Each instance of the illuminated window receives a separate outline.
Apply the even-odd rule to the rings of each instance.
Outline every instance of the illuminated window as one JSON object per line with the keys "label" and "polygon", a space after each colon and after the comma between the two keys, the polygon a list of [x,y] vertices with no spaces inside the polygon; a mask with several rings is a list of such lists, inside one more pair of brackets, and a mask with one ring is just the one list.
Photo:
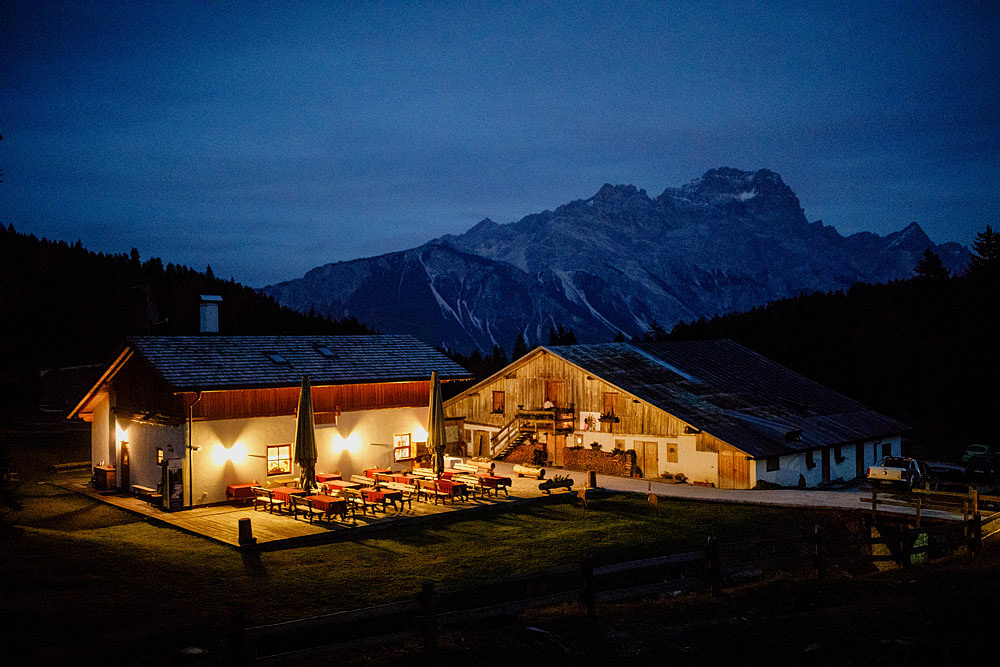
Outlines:
{"label": "illuminated window", "polygon": [[156,449],[156,464],[162,464],[164,460],[164,452],[162,448],[158,447]]}
{"label": "illuminated window", "polygon": [[397,434],[393,436],[394,456],[394,460],[397,461],[407,460],[412,458],[411,441],[411,434],[408,433],[404,434]]}
{"label": "illuminated window", "polygon": [[267,476],[283,474],[289,474],[291,471],[291,444],[267,446]]}
{"label": "illuminated window", "polygon": [[503,413],[505,406],[505,391],[493,391],[492,394],[493,403],[492,410],[493,413]]}

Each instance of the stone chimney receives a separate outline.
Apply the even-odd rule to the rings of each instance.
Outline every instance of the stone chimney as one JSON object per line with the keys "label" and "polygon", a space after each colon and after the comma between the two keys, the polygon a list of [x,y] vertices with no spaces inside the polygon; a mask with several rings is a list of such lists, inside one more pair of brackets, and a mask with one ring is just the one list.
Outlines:
{"label": "stone chimney", "polygon": [[222,297],[215,295],[201,295],[200,312],[200,332],[203,334],[214,334],[219,333],[219,305],[222,301]]}

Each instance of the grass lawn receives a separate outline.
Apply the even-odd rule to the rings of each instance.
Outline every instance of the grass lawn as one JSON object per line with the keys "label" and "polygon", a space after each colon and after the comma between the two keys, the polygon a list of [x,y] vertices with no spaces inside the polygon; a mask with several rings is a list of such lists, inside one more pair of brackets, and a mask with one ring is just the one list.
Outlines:
{"label": "grass lawn", "polygon": [[371,539],[248,555],[172,529],[153,526],[130,514],[32,479],[21,486],[22,509],[9,518],[0,536],[0,577],[4,587],[0,610],[8,639],[6,654],[20,656],[32,663],[60,663],[122,654],[131,662],[145,656],[153,665],[185,645],[215,646],[224,635],[231,609],[244,609],[251,624],[374,604],[412,596],[424,578],[434,579],[444,591],[482,586],[578,562],[588,552],[603,563],[702,549],[709,534],[728,542],[808,533],[816,522],[844,525],[843,515],[798,510],[670,501],[662,504],[659,516],[641,497],[617,495],[592,503],[588,511],[570,504],[535,505],[486,518],[461,519],[433,528],[400,528]]}

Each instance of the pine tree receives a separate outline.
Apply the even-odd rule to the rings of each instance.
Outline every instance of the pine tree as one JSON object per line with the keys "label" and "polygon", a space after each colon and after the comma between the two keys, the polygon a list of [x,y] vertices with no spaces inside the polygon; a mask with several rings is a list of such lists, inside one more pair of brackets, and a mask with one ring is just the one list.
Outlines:
{"label": "pine tree", "polygon": [[918,263],[914,270],[918,278],[936,280],[940,280],[948,278],[951,274],[943,264],[939,256],[928,247],[924,252],[922,258]]}
{"label": "pine tree", "polygon": [[976,239],[973,243],[973,252],[969,269],[970,274],[986,275],[996,273],[1000,264],[1000,233],[994,232],[991,226],[987,225],[985,231],[977,233]]}
{"label": "pine tree", "polygon": [[528,352],[528,348],[523,333],[519,333],[517,338],[514,344],[511,359],[512,362],[524,356]]}

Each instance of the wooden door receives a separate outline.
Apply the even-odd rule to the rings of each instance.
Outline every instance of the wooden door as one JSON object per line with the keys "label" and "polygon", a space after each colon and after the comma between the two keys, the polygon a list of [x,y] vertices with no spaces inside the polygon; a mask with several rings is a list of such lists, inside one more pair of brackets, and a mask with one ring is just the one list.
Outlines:
{"label": "wooden door", "polygon": [[654,442],[639,441],[635,441],[633,447],[636,453],[636,465],[641,471],[643,477],[650,478],[658,477],[659,473],[658,466],[658,443]]}
{"label": "wooden door", "polygon": [[121,443],[120,460],[120,487],[126,490],[130,490],[130,455],[128,442],[122,441]]}
{"label": "wooden door", "polygon": [[748,457],[740,451],[724,450],[719,452],[718,459],[718,487],[726,489],[749,489],[750,482]]}
{"label": "wooden door", "polygon": [[856,469],[856,477],[860,478],[866,475],[865,464],[864,447],[863,443],[858,443],[855,447]]}
{"label": "wooden door", "polygon": [[822,482],[826,483],[830,481],[831,473],[830,450],[829,446],[822,448],[821,470],[822,474]]}
{"label": "wooden door", "polygon": [[566,446],[566,436],[564,435],[549,436],[548,442],[551,446],[551,454],[554,466],[564,466],[564,454]]}
{"label": "wooden door", "polygon": [[476,456],[481,457],[487,457],[490,455],[489,450],[489,434],[484,431],[475,431],[476,441]]}
{"label": "wooden door", "polygon": [[561,406],[563,398],[563,389],[564,385],[563,381],[557,380],[546,380],[545,385],[545,401],[550,402],[555,406]]}
{"label": "wooden door", "polygon": [[718,486],[722,489],[730,489],[734,488],[733,451],[720,451],[718,454]]}

